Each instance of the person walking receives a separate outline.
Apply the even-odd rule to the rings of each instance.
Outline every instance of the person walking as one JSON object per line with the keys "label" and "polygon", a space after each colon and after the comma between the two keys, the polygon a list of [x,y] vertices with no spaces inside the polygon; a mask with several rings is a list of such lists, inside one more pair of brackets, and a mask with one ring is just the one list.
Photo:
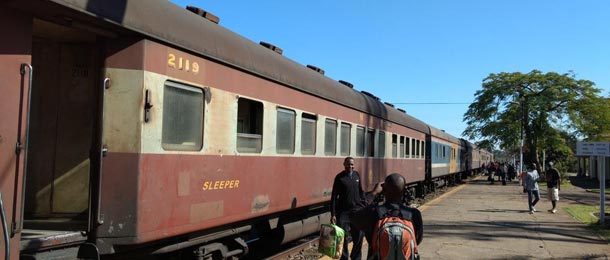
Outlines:
{"label": "person walking", "polygon": [[559,199],[559,194],[561,179],[559,172],[554,166],[554,162],[548,162],[549,168],[546,173],[546,177],[548,194],[548,198],[552,204],[552,208],[548,211],[552,213],[557,213],[557,202]]}
{"label": "person walking", "polygon": [[539,175],[536,169],[536,164],[532,163],[528,168],[525,176],[524,185],[524,189],[528,195],[528,202],[529,210],[530,214],[534,214],[536,211],[535,206],[539,200],[540,196],[538,183]]}
{"label": "person walking", "polygon": [[[351,156],[344,159],[344,170],[337,174],[334,180],[331,196],[331,222],[342,228],[346,233],[344,239],[344,243],[341,260],[360,260],[363,237],[362,232],[351,224],[349,213],[357,206],[362,203],[365,197],[360,180],[360,176],[358,172],[354,170],[355,162]],[[348,245],[350,236],[353,242],[351,254],[348,249]]]}
{"label": "person walking", "polygon": [[491,182],[489,183],[493,185],[495,181],[495,177],[497,168],[497,162],[491,162],[489,166],[489,178],[488,178]]}
{"label": "person walking", "polygon": [[512,180],[517,178],[516,177],[515,174],[516,176],[515,166],[511,163],[509,163],[508,166],[508,178],[510,182],[514,181]]}

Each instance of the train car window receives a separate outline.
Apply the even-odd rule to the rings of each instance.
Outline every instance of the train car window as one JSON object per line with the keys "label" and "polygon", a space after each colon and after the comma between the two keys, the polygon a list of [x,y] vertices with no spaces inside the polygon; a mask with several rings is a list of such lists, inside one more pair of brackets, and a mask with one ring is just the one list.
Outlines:
{"label": "train car window", "polygon": [[405,156],[406,158],[410,158],[411,151],[410,138],[406,137],[405,138]]}
{"label": "train car window", "polygon": [[359,127],[361,126],[357,127],[356,136],[356,155],[359,156],[364,156],[365,154],[365,131],[364,127]]}
{"label": "train car window", "polygon": [[378,157],[382,157],[381,158],[385,157],[386,137],[386,133],[383,131],[379,131],[378,148],[379,149],[378,153]]}
{"label": "train car window", "polygon": [[392,158],[396,158],[398,155],[398,136],[396,134],[392,134]]}
{"label": "train car window", "polygon": [[438,144],[438,150],[437,154],[438,153],[437,157],[440,159],[442,159],[442,145],[440,144]]}
{"label": "train car window", "polygon": [[443,159],[446,158],[446,146],[443,146],[442,149],[442,157]]}
{"label": "train car window", "polygon": [[399,153],[399,158],[404,158],[405,156],[405,138],[404,136],[400,136],[400,140]]}
{"label": "train car window", "polygon": [[420,158],[420,140],[416,140],[416,149],[415,147],[416,152],[415,154],[416,158]]}
{"label": "train car window", "polygon": [[366,136],[366,140],[367,146],[366,145],[367,151],[367,153],[366,151],[368,157],[374,157],[375,131],[374,129],[368,129],[367,132]]}
{"label": "train car window", "polygon": [[301,154],[306,155],[314,155],[316,150],[316,128],[317,118],[315,115],[307,114],[303,113],[301,121]]}
{"label": "train car window", "polygon": [[276,152],[279,154],[293,154],[295,145],[295,131],[296,113],[291,110],[281,108],[277,108],[277,117],[276,140]]}
{"label": "train car window", "polygon": [[162,148],[166,150],[181,150],[194,151],[201,150],[203,141],[204,95],[202,89],[189,86],[169,81],[164,84],[163,101]]}
{"label": "train car window", "polygon": [[435,144],[435,157],[438,159],[440,159],[440,146],[439,144]]}
{"label": "train car window", "polygon": [[350,150],[351,142],[350,144],[351,138],[351,125],[346,123],[341,123],[341,132],[340,141],[341,139],[340,148],[340,153],[342,156],[346,156],[350,155]]}
{"label": "train car window", "polygon": [[336,120],[326,119],[325,124],[325,155],[333,156],[336,155],[337,137],[337,122]]}
{"label": "train car window", "polygon": [[237,128],[237,151],[244,153],[260,153],[262,150],[263,118],[263,103],[243,98],[239,98],[238,101]]}
{"label": "train car window", "polygon": [[411,158],[416,158],[415,150],[416,146],[416,141],[415,139],[411,139],[411,148],[410,152]]}
{"label": "train car window", "polygon": [[422,140],[421,144],[422,142],[421,152],[422,158],[425,158],[426,150],[425,141]]}

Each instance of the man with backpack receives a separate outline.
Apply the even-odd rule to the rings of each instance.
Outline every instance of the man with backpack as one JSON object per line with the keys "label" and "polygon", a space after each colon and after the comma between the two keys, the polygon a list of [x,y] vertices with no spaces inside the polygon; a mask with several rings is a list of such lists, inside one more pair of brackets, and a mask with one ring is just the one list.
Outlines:
{"label": "man with backpack", "polygon": [[[417,208],[406,207],[404,198],[406,181],[400,174],[394,173],[387,176],[384,182],[376,184],[374,190],[366,194],[366,205],[357,208],[350,214],[352,222],[355,226],[363,231],[369,244],[368,259],[419,259],[417,245],[420,244],[423,238],[423,222],[421,213]],[[375,199],[378,194],[383,194],[385,201],[376,203]]]}

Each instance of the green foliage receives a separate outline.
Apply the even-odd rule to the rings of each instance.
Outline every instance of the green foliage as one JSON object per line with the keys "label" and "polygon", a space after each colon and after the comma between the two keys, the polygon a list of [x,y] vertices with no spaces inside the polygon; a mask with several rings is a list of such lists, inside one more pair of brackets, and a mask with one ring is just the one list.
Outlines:
{"label": "green foliage", "polygon": [[606,141],[610,140],[610,98],[606,98],[595,96],[589,96],[580,99],[572,105],[572,109],[569,110],[569,115],[571,119],[575,124],[575,128],[590,141]]}
{"label": "green foliage", "polygon": [[525,146],[524,159],[525,163],[537,162],[540,166],[541,149],[546,150],[549,159],[558,162],[563,160],[567,166],[573,157],[573,143],[575,134],[586,137],[597,136],[604,136],[604,133],[610,133],[610,101],[606,98],[599,97],[600,89],[595,88],[593,82],[586,80],[576,79],[573,73],[558,74],[554,72],[544,73],[534,70],[526,74],[520,72],[491,74],[483,80],[482,89],[475,92],[475,100],[469,107],[464,117],[467,127],[463,134],[473,140],[480,140],[476,145],[499,148],[518,154],[520,141],[523,136]]}

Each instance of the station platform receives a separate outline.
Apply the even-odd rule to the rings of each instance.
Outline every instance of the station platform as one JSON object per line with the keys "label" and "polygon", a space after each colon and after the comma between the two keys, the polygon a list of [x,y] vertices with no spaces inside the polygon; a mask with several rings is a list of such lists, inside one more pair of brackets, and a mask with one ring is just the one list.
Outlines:
{"label": "station platform", "polygon": [[[537,212],[530,214],[528,208],[527,197],[518,181],[513,181],[504,186],[498,180],[492,186],[485,176],[478,176],[455,188],[420,207],[424,221],[424,237],[419,249],[421,259],[516,259],[520,260],[533,259],[587,259],[591,260],[610,259],[610,244],[595,234],[569,215],[563,208],[576,204],[599,205],[599,193],[587,192],[585,188],[577,186],[561,188],[557,214],[547,211],[553,207],[546,196],[546,186],[541,185],[541,198],[536,206]],[[606,207],[608,207],[610,196],[606,196]],[[363,255],[366,256],[366,240],[363,249]],[[320,259],[331,259],[325,256]]]}
{"label": "station platform", "polygon": [[541,186],[541,198],[536,207],[537,212],[530,214],[528,208],[527,197],[518,181],[509,182],[505,187],[498,180],[491,186],[485,176],[479,176],[441,196],[437,199],[420,207],[424,220],[424,238],[419,247],[421,259],[610,259],[610,246],[605,240],[585,229],[585,225],[572,218],[564,209],[567,205],[599,203],[599,194],[589,192],[578,186],[561,188],[557,214],[547,211],[553,207],[546,196],[546,186]]}

